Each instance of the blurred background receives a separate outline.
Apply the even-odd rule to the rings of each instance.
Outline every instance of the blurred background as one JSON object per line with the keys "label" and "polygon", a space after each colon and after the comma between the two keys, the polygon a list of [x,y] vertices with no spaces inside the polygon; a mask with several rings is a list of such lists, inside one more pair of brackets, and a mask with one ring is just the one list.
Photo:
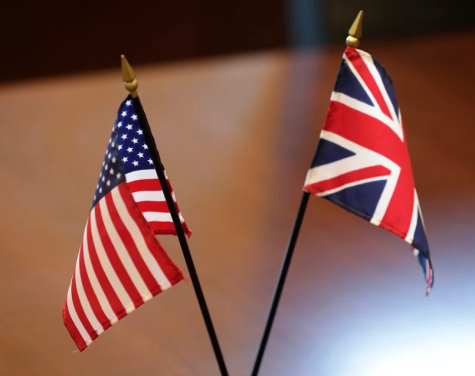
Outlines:
{"label": "blurred background", "polygon": [[[474,73],[475,2],[467,0],[402,0],[398,1],[346,0],[134,1],[84,1],[80,3],[26,0],[22,2],[2,2],[0,65],[0,173],[2,177],[0,204],[0,376],[35,375],[117,375],[210,376],[219,374],[191,285],[184,282],[153,299],[105,333],[84,353],[73,353],[75,346],[63,324],[61,310],[70,282],[103,155],[118,106],[126,95],[120,75],[119,55],[125,54],[137,73],[142,101],[185,219],[194,232],[189,242],[231,376],[245,376],[250,373],[298,206],[304,177],[314,152],[345,45],[346,33],[360,9],[364,9],[362,48],[381,62],[393,78],[404,120],[411,158],[435,268],[435,286],[430,298],[426,298],[420,268],[405,242],[322,199],[311,197],[260,375],[265,376],[475,375],[475,323],[475,147]],[[159,237],[171,257],[186,271],[176,237]]]}

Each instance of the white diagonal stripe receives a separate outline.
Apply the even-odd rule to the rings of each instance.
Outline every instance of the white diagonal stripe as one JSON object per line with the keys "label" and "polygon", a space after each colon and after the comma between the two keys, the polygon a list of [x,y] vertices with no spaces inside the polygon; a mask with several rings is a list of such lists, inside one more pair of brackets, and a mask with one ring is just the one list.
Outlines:
{"label": "white diagonal stripe", "polygon": [[92,343],[92,341],[89,335],[85,329],[78,316],[76,312],[72,298],[71,291],[71,283],[70,285],[67,297],[67,308],[71,318],[74,324],[78,330],[81,336],[86,343],[87,347],[88,346]]}
{"label": "white diagonal stripe", "polygon": [[129,213],[123,201],[118,188],[111,190],[112,196],[115,206],[122,221],[132,237],[145,263],[161,288],[163,290],[164,290],[172,286],[149,249],[138,226]]}
{"label": "white diagonal stripe", "polygon": [[116,316],[96,276],[90,257],[87,236],[86,236],[88,224],[86,224],[86,228],[85,235],[83,241],[83,255],[87,274],[92,287],[102,309],[107,318],[109,318],[111,325],[118,321]]}
{"label": "white diagonal stripe", "polygon": [[[390,171],[390,175],[384,177],[387,181],[372,218],[370,222],[376,225],[380,223],[385,214],[398,180],[401,168],[391,160],[382,155],[353,142],[335,133],[324,130],[322,130],[320,137],[355,153],[355,155],[330,163],[313,168],[308,171],[305,184],[306,186],[334,178],[343,174],[358,170],[364,168],[381,165],[385,167]],[[344,185],[332,190],[334,193],[344,189]]]}
{"label": "white diagonal stripe", "polygon": [[[102,267],[109,281],[127,313],[129,313],[135,309],[132,300],[123,286],[112,265],[104,248],[98,231],[97,224],[96,216],[99,215],[95,206],[91,212],[91,229],[93,240],[94,245],[98,257]],[[117,190],[117,187],[112,190]]]}
{"label": "white diagonal stripe", "polygon": [[116,252],[133,283],[139,293],[141,297],[146,295],[150,293],[140,274],[136,268],[135,265],[121,239],[113,223],[105,200],[101,200],[99,204],[100,205],[102,218],[107,232]]}
{"label": "white diagonal stripe", "polygon": [[99,335],[103,332],[103,328],[97,319],[91,307],[83,287],[80,269],[80,259],[82,250],[80,250],[76,264],[75,274],[74,279],[76,283],[76,288],[81,305],[86,316],[89,322],[98,335]]}
{"label": "white diagonal stripe", "polygon": [[404,142],[404,134],[401,123],[400,123],[395,111],[392,101],[390,99],[385,86],[382,80],[382,78],[374,63],[372,56],[361,50],[357,50],[360,55],[365,62],[378,87],[389,110],[391,115],[392,119],[387,125],[395,132],[402,142]]}
{"label": "white diagonal stripe", "polygon": [[391,119],[376,107],[371,106],[368,104],[360,101],[340,92],[332,92],[331,99],[333,101],[339,102],[359,112],[361,112],[374,118],[380,121],[386,125],[390,128],[392,127],[391,123],[392,123]]}

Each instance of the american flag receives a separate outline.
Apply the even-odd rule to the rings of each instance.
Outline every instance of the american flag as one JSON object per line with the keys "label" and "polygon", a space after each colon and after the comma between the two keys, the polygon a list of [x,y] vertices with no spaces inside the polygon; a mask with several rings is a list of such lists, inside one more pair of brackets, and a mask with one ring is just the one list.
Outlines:
{"label": "american flag", "polygon": [[[167,206],[143,132],[131,97],[129,96],[120,106],[117,119],[112,130],[99,177],[75,268],[63,310],[64,323],[80,351],[84,350],[102,333],[112,325],[150,299],[183,279],[183,274],[172,261],[153,234],[176,234],[171,216]],[[183,229],[189,237],[191,233],[180,213]]]}
{"label": "american flag", "polygon": [[426,294],[428,295],[433,285],[434,278],[428,243],[425,233],[425,228],[414,181],[401,114],[391,79],[384,69],[372,56],[365,52],[349,46],[345,51],[317,149],[306,178],[303,190],[327,199],[347,210],[397,235],[410,244],[423,269],[426,281]]}

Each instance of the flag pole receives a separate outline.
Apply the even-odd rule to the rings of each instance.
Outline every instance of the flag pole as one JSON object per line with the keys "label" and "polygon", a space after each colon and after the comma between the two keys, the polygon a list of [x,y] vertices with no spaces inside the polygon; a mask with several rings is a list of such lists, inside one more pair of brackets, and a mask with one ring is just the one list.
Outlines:
{"label": "flag pole", "polygon": [[145,140],[149,148],[150,154],[173,221],[183,254],[201,311],[218,364],[222,376],[228,376],[224,359],[205,299],[188,245],[186,238],[176,206],[169,188],[162,163],[147,119],[137,91],[138,83],[135,73],[123,54],[121,60],[122,74],[126,89],[130,92],[144,135]]}
{"label": "flag pole", "polygon": [[[255,361],[251,376],[258,376],[259,371],[271,330],[285,282],[290,265],[297,240],[308,202],[309,197],[309,193],[304,191],[287,248],[277,285],[275,290],[274,295],[264,331],[261,340],[257,355]],[[359,45],[359,39],[362,35],[362,25],[363,11],[360,11],[349,30],[349,35],[346,40],[347,46],[356,47]]]}

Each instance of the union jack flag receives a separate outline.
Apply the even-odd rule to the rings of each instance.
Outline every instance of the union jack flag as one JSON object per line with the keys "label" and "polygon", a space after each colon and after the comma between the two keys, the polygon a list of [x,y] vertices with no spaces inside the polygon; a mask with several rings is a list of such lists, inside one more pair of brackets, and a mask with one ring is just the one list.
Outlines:
{"label": "union jack flag", "polygon": [[397,235],[410,244],[423,269],[426,281],[426,296],[433,286],[434,277],[423,219],[415,186],[401,114],[391,79],[382,66],[368,53],[348,46],[344,54],[317,149],[306,178],[303,190],[327,199],[345,209]]}
{"label": "union jack flag", "polygon": [[[121,105],[108,144],[86,225],[75,268],[63,310],[64,323],[80,351],[86,349],[97,337],[114,324],[159,293],[171,287],[183,279],[183,274],[168,256],[154,235],[159,234],[177,234],[152,160],[132,98],[129,95]],[[186,234],[190,237],[191,233],[180,213],[181,223]]]}

